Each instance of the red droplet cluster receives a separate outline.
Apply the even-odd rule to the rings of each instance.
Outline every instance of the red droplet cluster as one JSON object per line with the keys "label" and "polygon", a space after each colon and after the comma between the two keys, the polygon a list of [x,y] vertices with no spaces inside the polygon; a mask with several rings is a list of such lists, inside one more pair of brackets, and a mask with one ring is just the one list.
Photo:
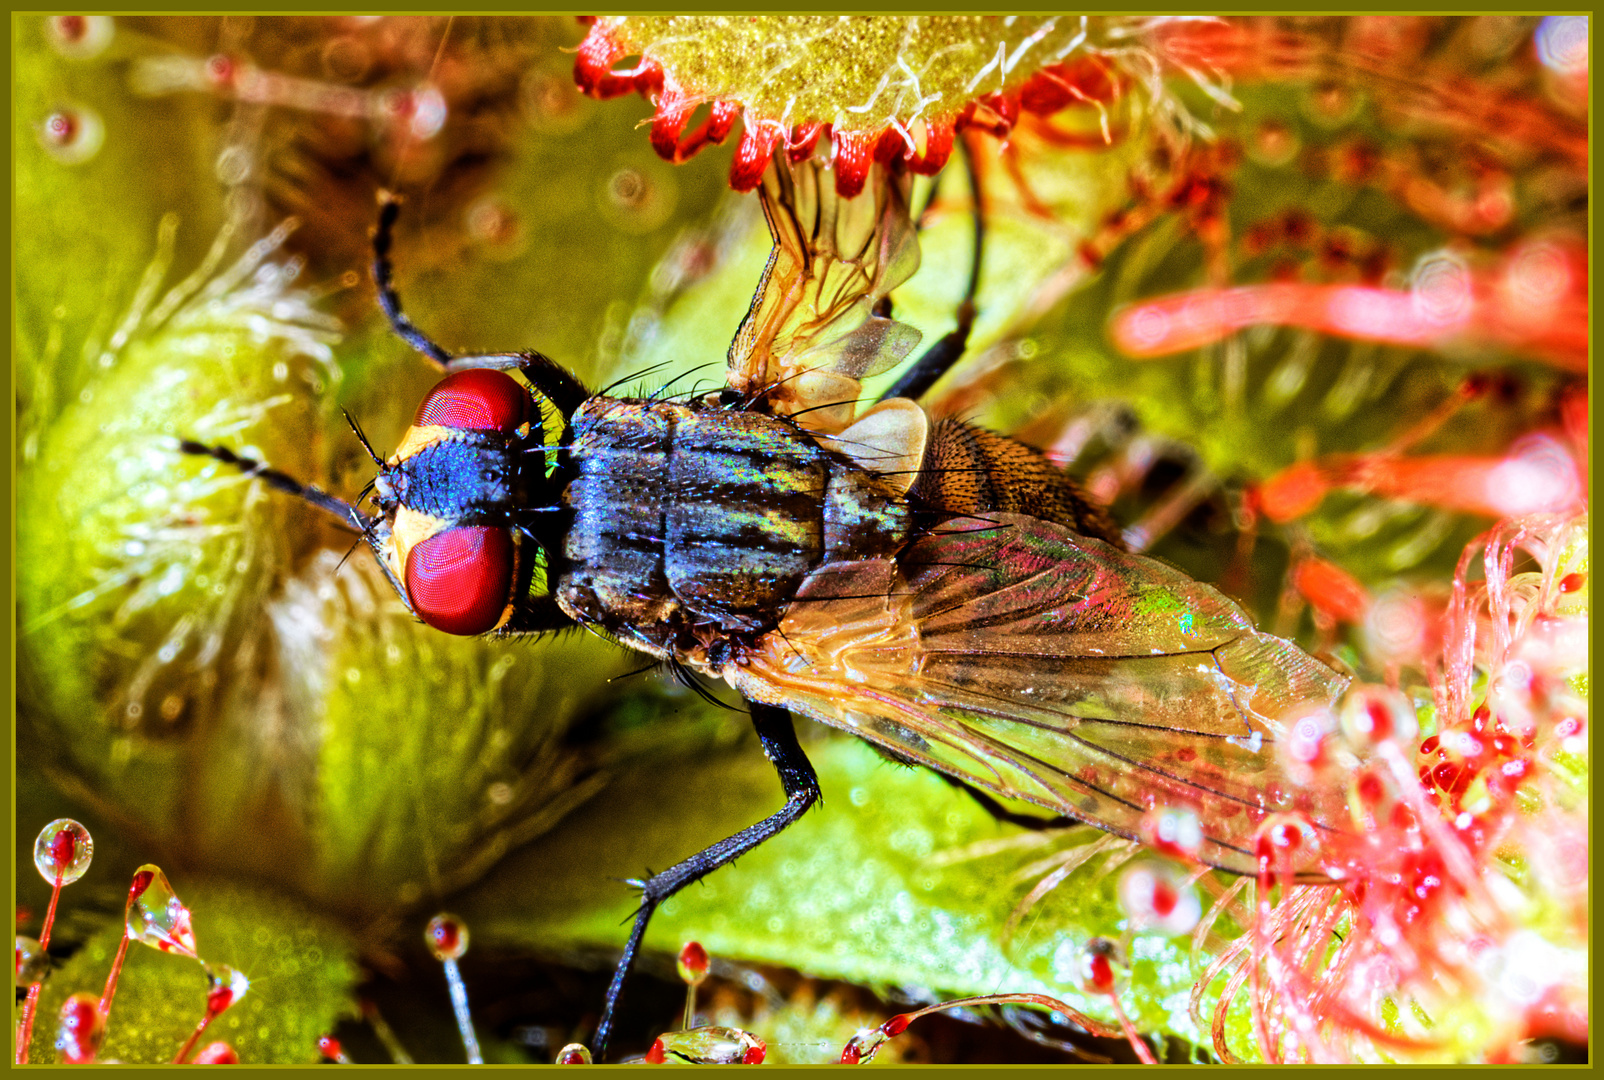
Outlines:
{"label": "red droplet cluster", "polygon": [[1423,787],[1441,795],[1448,809],[1458,810],[1462,798],[1479,777],[1500,794],[1511,794],[1532,770],[1532,757],[1535,747],[1535,732],[1528,731],[1518,736],[1510,731],[1502,716],[1495,718],[1484,703],[1476,709],[1467,728],[1458,728],[1423,740],[1419,747],[1418,774]]}
{"label": "red droplet cluster", "polygon": [[[837,193],[847,199],[861,192],[874,162],[902,167],[919,174],[934,175],[946,165],[958,131],[972,128],[1005,139],[1025,112],[1044,117],[1076,103],[1104,108],[1124,92],[1124,80],[1101,57],[1087,56],[1041,68],[1017,86],[973,99],[955,113],[923,117],[923,149],[908,126],[895,123],[857,130],[834,131],[831,124],[810,121],[786,127],[779,122],[747,114],[728,182],[735,191],[755,190],[775,148],[783,144],[793,162],[812,155],[821,132],[830,135]],[[742,109],[738,103],[715,98],[708,102],[708,117],[687,133],[690,121],[703,100],[680,89],[656,59],[646,58],[634,68],[618,71],[613,65],[628,54],[628,49],[595,23],[577,51],[574,74],[576,85],[589,96],[605,99],[638,92],[657,106],[651,127],[651,144],[661,157],[676,164],[689,159],[707,145],[720,145],[730,134]]]}

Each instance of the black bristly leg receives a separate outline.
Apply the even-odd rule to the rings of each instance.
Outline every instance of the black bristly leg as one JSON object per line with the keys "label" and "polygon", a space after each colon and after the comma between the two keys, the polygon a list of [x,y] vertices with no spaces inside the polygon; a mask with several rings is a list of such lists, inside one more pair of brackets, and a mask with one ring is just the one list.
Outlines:
{"label": "black bristly leg", "polygon": [[519,371],[567,417],[590,395],[581,383],[565,369],[544,355],[534,351],[515,353],[455,356],[419,330],[402,310],[400,299],[394,288],[390,257],[394,226],[400,212],[401,200],[388,192],[380,191],[380,214],[373,238],[374,257],[371,269],[380,305],[394,333],[448,374],[475,368]]}
{"label": "black bristly leg", "polygon": [[982,260],[984,235],[984,215],[981,186],[973,152],[961,137],[958,144],[966,169],[973,200],[973,237],[971,271],[965,295],[957,310],[957,327],[931,345],[879,400],[904,397],[916,400],[923,396],[964,354],[975,317],[975,297],[977,293]]}
{"label": "black bristly leg", "polygon": [[596,1061],[603,1060],[624,982],[634,961],[649,920],[658,906],[683,888],[744,855],[790,826],[821,797],[816,773],[798,743],[790,713],[785,708],[748,701],[754,726],[767,757],[774,764],[786,796],[786,805],[776,813],[639,884],[643,892],[635,922],[608,990],[593,1047]]}
{"label": "black bristly leg", "polygon": [[379,194],[380,208],[379,220],[373,238],[374,259],[371,268],[380,304],[394,332],[418,351],[428,357],[443,369],[447,369],[453,359],[453,355],[436,343],[416,327],[402,311],[400,301],[393,286],[389,255],[393,238],[393,229],[400,212],[400,200],[388,192],[382,190]]}
{"label": "black bristly leg", "polygon": [[1062,815],[1047,817],[1008,810],[989,794],[953,776],[931,770],[934,774],[951,785],[968,793],[980,807],[996,820],[1034,831],[1063,828],[1079,823],[1078,819]]}

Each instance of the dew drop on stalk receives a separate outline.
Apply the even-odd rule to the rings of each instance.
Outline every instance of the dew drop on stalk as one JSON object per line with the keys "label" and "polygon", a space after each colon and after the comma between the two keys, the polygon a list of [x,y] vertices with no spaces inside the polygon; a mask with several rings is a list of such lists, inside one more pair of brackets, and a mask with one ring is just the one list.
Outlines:
{"label": "dew drop on stalk", "polygon": [[442,961],[459,959],[466,953],[469,940],[469,933],[464,923],[456,916],[443,913],[431,919],[426,928],[425,935],[426,942],[436,959]]}
{"label": "dew drop on stalk", "polygon": [[1202,845],[1203,837],[1200,819],[1194,811],[1184,808],[1159,806],[1149,810],[1143,817],[1140,829],[1143,842],[1161,854],[1184,861],[1195,861]]}
{"label": "dew drop on stalk", "polygon": [[55,1046],[62,1064],[85,1064],[93,1061],[98,1051],[104,1031],[103,1019],[98,1009],[98,1000],[92,993],[80,992],[70,996],[61,1008]]}
{"label": "dew drop on stalk", "polygon": [[430,920],[425,931],[425,940],[432,953],[442,964],[447,981],[454,1013],[469,1064],[482,1064],[483,1060],[469,1009],[466,989],[456,962],[467,951],[469,935],[466,925],[456,916],[443,912]]}
{"label": "dew drop on stalk", "polygon": [[1296,812],[1269,814],[1259,826],[1255,839],[1255,850],[1261,877],[1289,875],[1310,866],[1318,854],[1320,845],[1313,826],[1305,815]]}
{"label": "dew drop on stalk", "polygon": [[207,1045],[197,1052],[193,1060],[193,1064],[239,1064],[240,1060],[237,1053],[231,1045],[223,1041],[217,1041]]}
{"label": "dew drop on stalk", "polygon": [[1079,972],[1082,988],[1089,994],[1107,996],[1125,1037],[1141,1061],[1147,1064],[1157,1064],[1156,1058],[1140,1036],[1121,1005],[1118,987],[1127,965],[1123,952],[1118,943],[1106,937],[1094,937],[1088,941],[1081,951]]}
{"label": "dew drop on stalk", "polygon": [[689,985],[693,987],[701,984],[709,974],[710,959],[705,949],[699,942],[690,941],[682,948],[677,959],[677,968],[680,978]]}
{"label": "dew drop on stalk", "polygon": [[82,60],[95,56],[104,50],[115,35],[115,20],[109,16],[64,15],[46,18],[46,37],[53,48],[61,55],[70,59]]}
{"label": "dew drop on stalk", "polygon": [[82,105],[56,107],[39,122],[36,129],[40,145],[54,158],[63,164],[74,165],[87,161],[96,155],[104,143],[105,127],[100,115],[94,110]]}
{"label": "dew drop on stalk", "polygon": [[317,1043],[320,1054],[327,1060],[340,1064],[348,1065],[353,1063],[338,1040],[331,1036],[325,1035],[319,1038]]}
{"label": "dew drop on stalk", "polygon": [[32,937],[17,935],[15,948],[14,985],[18,988],[30,988],[40,983],[50,967],[49,955],[38,941]]}
{"label": "dew drop on stalk", "polygon": [[736,1028],[717,1026],[706,1026],[662,1035],[653,1043],[644,1058],[646,1063],[660,1064],[670,1062],[694,1064],[760,1064],[766,1056],[766,1044],[754,1035]]}
{"label": "dew drop on stalk", "polygon": [[556,1056],[554,1063],[561,1065],[592,1064],[592,1056],[589,1050],[584,1045],[577,1043],[571,1043],[562,1047]]}
{"label": "dew drop on stalk", "polygon": [[1132,930],[1153,930],[1168,935],[1186,934],[1195,927],[1202,914],[1201,902],[1183,873],[1176,868],[1151,860],[1145,860],[1128,866],[1120,875],[1117,890],[1121,905],[1129,918]]}
{"label": "dew drop on stalk", "polygon": [[213,1016],[221,1013],[245,997],[250,987],[250,981],[244,973],[228,965],[222,964],[203,964],[208,981],[207,1010]]}
{"label": "dew drop on stalk", "polygon": [[49,823],[37,836],[34,851],[34,864],[43,878],[49,883],[71,884],[83,876],[90,864],[93,852],[93,842],[87,829],[75,820],[64,818]]}
{"label": "dew drop on stalk", "polygon": [[1348,742],[1357,749],[1364,749],[1385,742],[1401,745],[1412,744],[1418,734],[1418,724],[1412,704],[1401,692],[1380,686],[1360,686],[1350,690],[1341,706],[1341,729]]}
{"label": "dew drop on stalk", "polygon": [[1080,977],[1083,989],[1090,994],[1112,995],[1115,991],[1117,970],[1125,965],[1123,953],[1116,942],[1106,937],[1094,937],[1088,941],[1082,950],[1080,961]]}
{"label": "dew drop on stalk", "polygon": [[839,1064],[867,1064],[887,1042],[907,1029],[912,1019],[908,1014],[895,1014],[877,1027],[861,1029],[851,1037],[843,1049]]}
{"label": "dew drop on stalk", "polygon": [[147,863],[136,874],[131,888],[126,923],[128,937],[156,949],[199,959],[189,909],[178,899],[161,868]]}
{"label": "dew drop on stalk", "polygon": [[[71,819],[63,818],[49,823],[37,836],[34,851],[34,863],[41,875],[52,884],[52,894],[44,919],[38,945],[41,953],[48,949],[61,889],[66,884],[77,881],[86,871],[92,858],[93,844],[89,833],[81,824]],[[14,1063],[27,1064],[28,1049],[42,985],[37,981],[29,987],[21,1012],[17,1035]]]}
{"label": "dew drop on stalk", "polygon": [[250,988],[249,980],[243,973],[228,965],[202,963],[208,980],[208,990],[205,1013],[192,1034],[182,1047],[174,1060],[175,1065],[183,1063],[191,1049],[214,1019],[244,997]]}

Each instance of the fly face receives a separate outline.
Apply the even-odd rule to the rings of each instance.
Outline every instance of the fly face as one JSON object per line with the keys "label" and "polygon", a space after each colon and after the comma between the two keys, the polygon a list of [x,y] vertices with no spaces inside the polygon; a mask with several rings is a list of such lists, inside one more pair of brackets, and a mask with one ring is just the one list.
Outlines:
{"label": "fly face", "polygon": [[502,371],[471,369],[449,375],[426,396],[400,446],[381,466],[373,484],[373,500],[384,520],[374,547],[386,572],[421,621],[448,633],[468,635],[487,633],[508,624],[514,613],[520,583],[526,592],[533,561],[524,507],[542,504],[547,484],[540,412],[526,389]]}

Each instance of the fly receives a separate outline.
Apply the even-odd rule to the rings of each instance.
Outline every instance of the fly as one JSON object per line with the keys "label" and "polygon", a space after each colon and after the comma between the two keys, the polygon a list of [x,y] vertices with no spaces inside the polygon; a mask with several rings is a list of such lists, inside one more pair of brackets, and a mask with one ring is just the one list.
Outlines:
{"label": "fly", "polygon": [[560,365],[536,352],[452,357],[404,316],[390,281],[389,247],[399,204],[383,198],[372,272],[391,327],[445,372],[372,485],[373,514],[225,449],[182,443],[324,509],[361,533],[403,602],[421,621],[451,634],[525,634],[583,625],[642,652],[728,682],[742,695],[787,798],[776,814],[639,883],[641,904],[609,989],[594,1048],[603,1056],[622,989],[651,915],[666,898],[787,828],[821,797],[817,778],[794,733],[793,713],[850,731],[896,759],[936,769],[1012,820],[991,795],[1024,801],[1127,837],[1143,837],[1143,820],[1177,810],[1197,817],[1196,859],[1235,873],[1256,873],[1255,833],[1270,816],[1295,811],[1325,830],[1346,819],[1344,792],[1291,783],[1274,747],[1303,711],[1331,704],[1347,680],[1287,641],[1258,632],[1236,604],[1164,563],[1125,551],[1113,522],[1047,459],[1017,441],[950,419],[932,420],[914,401],[960,356],[972,314],[973,276],[957,330],[924,353],[890,393],[860,413],[861,380],[906,360],[921,335],[889,317],[889,293],[916,272],[920,253],[908,209],[910,177],[879,164],[864,194],[844,200],[817,161],[792,162],[779,151],[759,192],[775,248],[729,355],[721,393],[678,401],[594,395]]}

